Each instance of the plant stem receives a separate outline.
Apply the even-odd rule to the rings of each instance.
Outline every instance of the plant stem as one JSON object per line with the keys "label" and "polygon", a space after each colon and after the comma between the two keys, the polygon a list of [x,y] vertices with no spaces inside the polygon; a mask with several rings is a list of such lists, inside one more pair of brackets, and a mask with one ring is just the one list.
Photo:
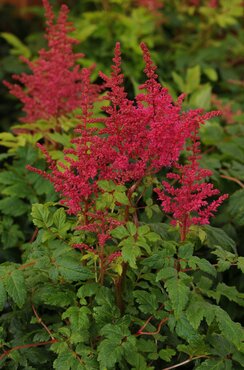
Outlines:
{"label": "plant stem", "polygon": [[191,357],[189,359],[175,365],[165,368],[161,369],[164,370],[169,370],[174,369],[178,367],[182,366],[190,362],[200,358],[209,358],[209,356],[203,355],[199,355],[201,356]]}
{"label": "plant stem", "polygon": [[21,345],[14,347],[9,350],[5,351],[4,352],[0,357],[0,361],[2,360],[12,352],[17,350],[24,349],[28,348],[41,346],[58,342],[58,340],[57,339],[53,339],[48,341],[43,342],[33,343],[29,344]]}

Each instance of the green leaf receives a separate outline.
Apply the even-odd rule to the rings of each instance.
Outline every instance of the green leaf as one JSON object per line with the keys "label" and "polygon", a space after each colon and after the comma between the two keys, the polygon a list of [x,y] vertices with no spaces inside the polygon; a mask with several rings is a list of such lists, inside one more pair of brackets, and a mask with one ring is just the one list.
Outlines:
{"label": "green leaf", "polygon": [[172,357],[176,354],[176,351],[172,349],[168,348],[169,349],[163,349],[159,351],[159,354],[160,358],[167,362],[170,362]]}
{"label": "green leaf", "polygon": [[27,211],[28,207],[22,200],[16,197],[7,197],[1,200],[0,201],[0,210],[1,210],[3,214],[17,217],[22,215]]}
{"label": "green leaf", "polygon": [[176,323],[176,334],[181,338],[185,339],[188,343],[193,344],[196,348],[199,344],[201,345],[203,341],[199,333],[195,330],[187,319],[183,313],[180,318],[179,317]]}
{"label": "green leaf", "polygon": [[224,283],[219,283],[216,289],[216,292],[226,297],[231,301],[233,301],[240,305],[240,306],[244,307],[244,293],[239,293],[235,286],[228,286]]}
{"label": "green leaf", "polygon": [[175,268],[171,267],[167,267],[162,269],[157,273],[156,278],[156,282],[157,282],[161,280],[166,280],[170,278],[178,276],[177,275],[177,270]]}
{"label": "green leaf", "polygon": [[181,76],[177,74],[177,73],[173,71],[172,74],[173,79],[180,91],[183,92],[185,91],[185,84]]}
{"label": "green leaf", "polygon": [[140,226],[138,229],[138,235],[140,236],[144,236],[150,232],[150,227],[147,225],[142,225],[144,226]]}
{"label": "green leaf", "polygon": [[182,312],[186,306],[189,298],[190,288],[187,286],[179,279],[175,278],[171,278],[165,282],[165,286],[167,291],[169,295],[170,301],[171,301],[174,312],[176,318],[179,318]]}
{"label": "green leaf", "polygon": [[134,268],[135,270],[137,267],[136,262],[137,258],[141,255],[141,250],[136,244],[135,246],[134,240],[130,240],[130,238],[128,238],[122,248],[122,256],[124,261],[129,263],[130,267]]}
{"label": "green leaf", "polygon": [[150,232],[144,236],[151,242],[156,242],[160,240],[161,240],[161,238],[157,233],[153,232]]}
{"label": "green leaf", "polygon": [[119,226],[112,230],[110,233],[112,236],[120,240],[124,238],[129,236],[129,233],[127,229],[122,225],[120,226]]}
{"label": "green leaf", "polygon": [[94,274],[90,271],[88,267],[86,267],[82,266],[80,262],[79,263],[76,259],[66,256],[68,257],[58,257],[56,260],[55,265],[56,265],[61,276],[66,280],[71,282],[74,281],[82,281],[86,280],[90,278],[94,278]]}
{"label": "green leaf", "polygon": [[125,193],[121,192],[119,192],[115,191],[113,195],[115,200],[123,205],[127,205],[131,204],[129,202],[129,200]]}
{"label": "green leaf", "polygon": [[32,215],[34,225],[40,228],[48,228],[53,224],[53,220],[51,219],[50,212],[47,206],[48,205],[39,204],[35,203],[37,204],[33,204],[32,209],[31,215]]}
{"label": "green leaf", "polygon": [[196,266],[201,270],[215,277],[216,277],[217,273],[215,268],[210,262],[203,258],[200,258],[196,256],[193,256],[189,258],[188,263],[191,268],[196,269]]}
{"label": "green leaf", "polygon": [[82,307],[72,306],[67,309],[62,315],[62,319],[65,320],[63,319],[69,318],[69,320],[73,328],[79,331],[81,331],[89,328],[90,324],[89,323],[89,318],[90,310],[86,307]]}
{"label": "green leaf", "polygon": [[212,81],[217,81],[218,77],[218,75],[215,69],[208,67],[209,68],[205,68],[204,71],[205,75]]}
{"label": "green leaf", "polygon": [[7,298],[6,291],[2,280],[0,280],[0,311],[2,311],[5,305]]}
{"label": "green leaf", "polygon": [[133,292],[133,296],[135,297],[136,301],[139,305],[140,310],[144,313],[149,313],[153,314],[157,309],[158,308],[157,297],[153,294],[145,291],[141,291],[137,290]]}
{"label": "green leaf", "polygon": [[201,298],[202,297],[196,294],[193,294],[192,296],[189,304],[186,311],[186,316],[188,320],[194,329],[196,330],[199,328],[200,324],[205,316],[208,323],[208,325],[210,325],[214,318],[214,313],[212,309],[212,305],[207,302]]}
{"label": "green leaf", "polygon": [[204,361],[201,365],[196,367],[195,369],[198,370],[232,370],[232,361],[227,359],[221,358],[223,359],[218,359],[214,360],[210,359]]}
{"label": "green leaf", "polygon": [[126,223],[126,227],[128,231],[131,236],[135,236],[137,232],[137,228],[135,224],[134,223],[129,221],[129,222]]}
{"label": "green leaf", "polygon": [[198,90],[192,94],[190,101],[190,103],[196,107],[205,109],[209,109],[210,107],[211,97],[212,89],[210,85],[209,84],[205,84],[198,88],[200,89]]}
{"label": "green leaf", "polygon": [[194,249],[194,247],[192,243],[188,243],[180,246],[178,251],[178,255],[180,258],[187,259],[191,257],[193,253]]}
{"label": "green leaf", "polygon": [[244,273],[244,257],[238,257],[237,263],[237,267]]}
{"label": "green leaf", "polygon": [[186,80],[186,93],[190,93],[197,89],[200,83],[200,66],[198,65],[195,66],[187,69]]}
{"label": "green leaf", "polygon": [[56,210],[53,216],[53,222],[55,226],[56,226],[58,230],[62,229],[65,225],[66,219],[66,214],[64,209],[63,208],[59,208],[61,209]]}
{"label": "green leaf", "polygon": [[102,180],[98,181],[98,184],[99,188],[105,191],[110,192],[114,191],[116,188],[116,184],[114,184],[114,182],[110,180],[111,181],[107,180]]}
{"label": "green leaf", "polygon": [[9,295],[17,305],[20,309],[24,304],[26,299],[27,294],[23,272],[20,270],[15,270],[8,275],[5,281],[5,285],[7,292]]}
{"label": "green leaf", "polygon": [[105,339],[101,341],[98,347],[98,360],[100,363],[100,369],[115,369],[115,364],[121,361],[122,357],[126,355],[127,352],[131,353],[131,351],[136,351],[135,344],[136,340],[134,336],[131,336],[129,331],[126,327],[112,324],[106,324],[101,331],[101,335],[105,336]]}
{"label": "green leaf", "polygon": [[53,364],[53,368],[57,370],[70,370],[77,369],[76,364],[77,366],[78,361],[72,352],[72,351],[67,350],[66,352],[62,353],[59,354],[57,358],[54,362]]}
{"label": "green leaf", "polygon": [[126,359],[130,365],[132,365],[134,370],[145,370],[152,369],[154,368],[149,368],[143,356],[139,353],[136,353],[131,351],[129,352],[131,353],[127,354]]}
{"label": "green leaf", "polygon": [[5,39],[13,48],[11,51],[12,54],[15,55],[23,56],[27,58],[30,58],[31,54],[30,49],[25,45],[13,34],[5,32],[0,33],[1,37]]}
{"label": "green leaf", "polygon": [[223,229],[213,227],[209,225],[207,225],[203,226],[203,228],[206,233],[206,245],[210,248],[215,248],[216,246],[220,246],[220,247],[229,251],[234,251],[232,252],[237,253],[236,250],[235,242],[225,233]]}
{"label": "green leaf", "polygon": [[231,342],[240,350],[242,346],[242,343],[244,339],[244,330],[239,323],[233,322],[227,312],[226,312],[222,309],[221,308],[216,306],[215,309],[216,320],[217,320],[219,327],[223,335],[227,340],[231,338]]}
{"label": "green leaf", "polygon": [[210,121],[212,122],[207,122],[203,125],[202,125],[200,130],[201,140],[204,144],[209,145],[216,145],[216,142],[223,140],[224,140],[225,136],[223,127],[217,122],[214,122]]}

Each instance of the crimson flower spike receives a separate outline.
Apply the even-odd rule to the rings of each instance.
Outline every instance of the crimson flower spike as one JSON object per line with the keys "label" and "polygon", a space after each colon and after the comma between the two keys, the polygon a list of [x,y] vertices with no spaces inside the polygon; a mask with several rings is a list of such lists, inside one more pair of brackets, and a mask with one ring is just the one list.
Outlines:
{"label": "crimson flower spike", "polygon": [[11,94],[15,95],[23,104],[23,110],[26,115],[21,120],[28,123],[41,119],[57,118],[63,115],[68,114],[80,106],[82,83],[82,77],[80,69],[78,65],[76,65],[77,59],[81,58],[83,54],[77,53],[73,53],[73,45],[79,42],[68,35],[73,29],[71,23],[67,21],[68,9],[66,5],[62,5],[58,16],[55,23],[55,16],[48,0],[43,0],[43,5],[45,10],[46,24],[46,30],[45,37],[47,40],[48,46],[47,50],[42,49],[39,53],[39,57],[33,62],[26,58],[21,58],[28,66],[32,74],[23,73],[19,75],[13,75],[13,79],[19,83],[14,83],[4,82],[9,89]]}
{"label": "crimson flower spike", "polygon": [[[181,241],[185,240],[191,226],[196,224],[200,225],[209,224],[209,219],[213,216],[217,209],[228,196],[227,194],[221,195],[215,200],[209,199],[214,196],[218,196],[220,190],[214,189],[214,185],[203,181],[213,173],[209,170],[200,168],[199,164],[200,154],[200,143],[198,133],[199,125],[203,118],[208,118],[214,116],[213,111],[211,114],[207,114],[201,117],[200,119],[193,122],[193,130],[190,137],[191,142],[187,149],[191,153],[188,157],[188,162],[184,165],[176,164],[175,167],[178,173],[172,172],[167,175],[167,179],[173,179],[175,183],[175,187],[166,181],[162,182],[164,188],[163,190],[155,189],[162,203],[162,207],[165,212],[172,214],[173,218],[172,224],[178,224],[180,228]],[[220,112],[215,112],[216,116]]]}

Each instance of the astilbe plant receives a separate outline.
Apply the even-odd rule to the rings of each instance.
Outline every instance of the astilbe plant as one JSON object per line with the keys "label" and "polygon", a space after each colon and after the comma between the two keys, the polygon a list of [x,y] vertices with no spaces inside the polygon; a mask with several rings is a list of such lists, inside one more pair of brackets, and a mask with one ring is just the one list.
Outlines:
{"label": "astilbe plant", "polygon": [[[236,256],[234,242],[221,230],[203,227],[227,195],[214,199],[220,192],[204,181],[211,173],[199,167],[200,147],[198,133],[200,125],[220,112],[204,113],[199,109],[184,111],[182,107],[183,95],[174,103],[168,91],[159,84],[157,73],[146,45],[141,43],[145,64],[146,81],[140,86],[141,91],[133,101],[129,99],[124,87],[124,80],[121,68],[121,50],[117,42],[110,76],[99,73],[104,82],[106,104],[98,114],[93,105],[93,87],[90,82],[90,69],[82,69],[82,87],[83,97],[79,104],[80,111],[79,122],[72,135],[71,144],[64,151],[64,160],[55,160],[51,149],[46,143],[38,145],[46,158],[48,171],[27,167],[51,181],[60,196],[60,203],[33,204],[32,216],[36,231],[30,242],[23,244],[22,264],[9,262],[0,267],[0,309],[4,310],[1,320],[1,341],[3,348],[0,358],[6,369],[29,368],[53,368],[57,370],[126,369],[145,370],[172,369],[193,364],[194,369],[230,369],[232,364],[238,370],[242,367],[243,332],[240,324],[234,322],[220,304],[222,296],[243,306],[243,295],[235,288],[223,284],[221,272],[231,267],[243,269],[243,258]],[[173,185],[163,180],[163,189],[157,190],[165,214],[173,215],[174,223],[179,224],[181,233],[175,228],[162,221],[166,219],[156,203],[153,191],[166,172]],[[200,224],[199,235],[185,240],[191,225]],[[210,249],[216,257],[203,258],[203,248]],[[146,212],[148,207],[153,207],[153,216]],[[185,164],[184,159],[185,147],[188,153]]]}
{"label": "astilbe plant", "polygon": [[[140,183],[144,177],[154,175],[164,167],[170,167],[177,161],[186,139],[189,135],[191,130],[191,121],[196,115],[201,116],[200,111],[185,112],[181,113],[181,97],[175,105],[167,90],[160,85],[157,81],[156,67],[152,63],[146,44],[141,45],[145,58],[147,80],[140,88],[146,91],[138,95],[134,101],[129,100],[123,86],[123,77],[120,66],[121,60],[119,42],[115,49],[114,63],[110,77],[100,73],[105,82],[105,87],[108,91],[104,98],[109,101],[109,106],[102,108],[106,115],[98,118],[92,117],[92,105],[90,101],[83,101],[81,122],[75,130],[78,136],[72,139],[73,148],[65,150],[65,163],[57,163],[53,161],[44,147],[40,146],[48,160],[51,173],[34,170],[50,179],[56,189],[61,195],[62,203],[68,207],[68,213],[75,215],[82,214],[86,220],[86,214],[94,203],[98,190],[98,183],[102,180],[110,180],[119,185]],[[103,123],[103,128],[96,128],[96,122]],[[89,78],[87,74],[87,89],[89,89]]]}
{"label": "astilbe plant", "polygon": [[[80,123],[75,130],[77,136],[71,140],[73,147],[65,150],[64,162],[57,162],[53,160],[44,146],[39,145],[47,160],[51,172],[46,172],[30,167],[29,169],[42,175],[50,180],[61,197],[61,204],[66,205],[68,214],[77,216],[77,224],[76,229],[94,233],[97,239],[92,247],[83,242],[74,244],[75,248],[87,250],[97,255],[100,261],[100,281],[104,281],[105,266],[111,258],[111,251],[106,253],[106,242],[111,240],[111,233],[113,229],[132,220],[138,225],[137,205],[139,201],[132,198],[145,177],[154,176],[163,168],[174,167],[182,170],[183,175],[168,174],[168,178],[173,177],[182,182],[182,189],[174,190],[169,184],[164,183],[165,188],[174,198],[171,205],[169,198],[160,191],[159,195],[165,212],[174,213],[174,218],[179,221],[181,228],[181,240],[183,241],[192,223],[208,224],[208,218],[225,197],[207,207],[205,211],[199,209],[206,204],[205,198],[219,192],[214,190],[212,184],[197,184],[211,172],[199,169],[197,164],[198,144],[195,137],[200,125],[206,119],[217,114],[216,112],[205,116],[201,110],[191,110],[187,112],[181,112],[181,106],[184,96],[180,96],[175,105],[168,91],[159,84],[155,66],[152,61],[148,50],[145,44],[141,43],[145,64],[145,72],[147,79],[139,88],[144,91],[136,96],[135,100],[129,99],[123,85],[123,75],[121,71],[121,57],[120,44],[116,43],[111,76],[107,76],[101,72],[100,76],[105,82],[104,87],[107,92],[104,98],[109,104],[101,109],[106,114],[97,118],[93,116],[92,111],[93,107],[89,99],[83,102]],[[178,164],[178,160],[187,138],[193,138],[194,131],[193,155],[189,158],[191,164],[182,167]],[[106,193],[108,185],[103,185],[105,181],[114,184],[110,190],[110,200],[101,208],[100,201],[101,193]],[[111,202],[116,186],[120,186],[124,194],[117,197],[111,213]],[[190,211],[199,211],[199,217],[191,218]],[[120,250],[113,250],[112,255],[120,256]],[[89,91],[89,73],[86,77],[86,86]],[[97,127],[97,123],[102,124],[102,128]],[[134,210],[129,214],[129,208]]]}
{"label": "astilbe plant", "polygon": [[[54,119],[58,120],[61,116],[69,114],[75,109],[80,106],[85,93],[83,90],[83,75],[81,67],[76,63],[84,54],[73,52],[73,46],[77,44],[77,40],[68,35],[74,29],[71,23],[67,21],[67,16],[69,11],[67,5],[62,5],[56,21],[52,8],[47,0],[43,0],[43,5],[45,10],[46,24],[46,32],[45,36],[48,44],[48,48],[40,50],[38,58],[32,62],[23,56],[22,59],[27,65],[31,72],[30,74],[24,73],[12,77],[19,83],[10,83],[5,81],[5,85],[9,88],[10,92],[18,98],[23,104],[23,110],[26,114],[21,120],[27,123],[33,123],[40,119]],[[90,88],[89,92],[91,100],[96,90]]]}

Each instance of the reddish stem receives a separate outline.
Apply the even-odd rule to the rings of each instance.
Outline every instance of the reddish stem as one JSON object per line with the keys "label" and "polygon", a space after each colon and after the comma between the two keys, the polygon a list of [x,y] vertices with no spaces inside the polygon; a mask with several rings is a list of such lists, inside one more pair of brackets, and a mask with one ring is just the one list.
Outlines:
{"label": "reddish stem", "polygon": [[48,341],[42,342],[34,343],[22,345],[16,346],[10,349],[11,350],[4,351],[4,352],[0,357],[0,361],[2,360],[12,352],[14,351],[28,348],[41,346],[58,342],[58,340],[57,339],[53,339]]}
{"label": "reddish stem", "polygon": [[160,331],[162,326],[170,319],[168,317],[161,320],[158,326],[156,331],[152,332],[143,332],[143,330],[145,327],[149,322],[152,318],[152,316],[151,316],[138,332],[135,334],[136,336],[143,335],[155,335],[159,334]]}

